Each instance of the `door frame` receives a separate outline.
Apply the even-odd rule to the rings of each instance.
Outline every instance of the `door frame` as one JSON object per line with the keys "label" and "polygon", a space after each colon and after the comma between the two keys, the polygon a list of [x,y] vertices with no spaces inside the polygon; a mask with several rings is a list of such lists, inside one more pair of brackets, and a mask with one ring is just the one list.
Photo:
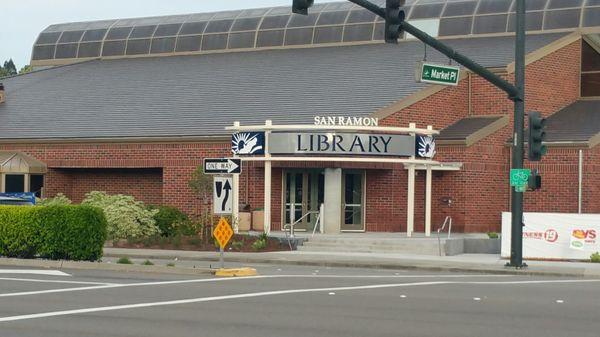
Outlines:
{"label": "door frame", "polygon": [[[342,175],[341,198],[342,202],[341,209],[341,216],[342,222],[340,225],[340,232],[352,232],[361,233],[366,232],[366,185],[367,187],[366,181],[367,177],[366,170],[356,169],[342,169]],[[358,173],[362,175],[361,198],[361,217],[362,229],[341,229],[346,225],[345,222],[345,173],[357,174]]]}
{"label": "door frame", "polygon": [[[286,209],[287,205],[286,195],[286,191],[289,187],[286,183],[286,178],[288,173],[296,174],[298,173],[302,173],[302,202],[300,203],[302,206],[302,215],[305,215],[305,207],[307,212],[310,208],[308,201],[310,199],[308,183],[310,175],[314,173],[322,174],[323,169],[319,168],[288,168],[282,169],[281,207],[281,223],[282,229],[286,224]],[[309,222],[308,220],[303,222],[306,226],[295,228],[294,231],[309,231],[308,227],[310,223],[306,224],[305,222]],[[313,184],[318,188],[318,179]],[[314,193],[318,196],[318,192]],[[317,208],[318,206],[318,200],[317,202]],[[296,201],[294,204],[298,204]],[[298,219],[294,219],[295,222]]]}

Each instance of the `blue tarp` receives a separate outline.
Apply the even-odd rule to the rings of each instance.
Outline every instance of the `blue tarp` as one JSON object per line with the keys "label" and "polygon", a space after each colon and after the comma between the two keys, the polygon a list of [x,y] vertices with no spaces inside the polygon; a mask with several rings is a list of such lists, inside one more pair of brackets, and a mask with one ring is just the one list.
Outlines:
{"label": "blue tarp", "polygon": [[35,193],[29,192],[25,192],[23,193],[0,193],[0,205],[35,205],[36,201]]}

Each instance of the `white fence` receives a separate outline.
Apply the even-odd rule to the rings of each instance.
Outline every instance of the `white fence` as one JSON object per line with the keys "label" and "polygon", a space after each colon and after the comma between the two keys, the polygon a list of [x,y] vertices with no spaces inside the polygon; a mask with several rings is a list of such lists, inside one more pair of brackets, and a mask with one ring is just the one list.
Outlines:
{"label": "white fence", "polygon": [[[524,213],[523,242],[523,258],[542,259],[567,259],[588,260],[591,254],[600,251],[600,214],[541,213]],[[510,258],[511,230],[511,212],[502,212],[502,240],[501,257]]]}

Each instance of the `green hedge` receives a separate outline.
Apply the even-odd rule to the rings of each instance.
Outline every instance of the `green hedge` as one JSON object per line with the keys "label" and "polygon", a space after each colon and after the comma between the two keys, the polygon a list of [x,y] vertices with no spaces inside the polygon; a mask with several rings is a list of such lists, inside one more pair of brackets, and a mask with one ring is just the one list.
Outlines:
{"label": "green hedge", "polygon": [[106,220],[101,209],[88,206],[0,206],[0,255],[10,257],[28,258],[39,257],[53,259],[84,260],[97,261],[102,255],[102,248],[106,238]]}

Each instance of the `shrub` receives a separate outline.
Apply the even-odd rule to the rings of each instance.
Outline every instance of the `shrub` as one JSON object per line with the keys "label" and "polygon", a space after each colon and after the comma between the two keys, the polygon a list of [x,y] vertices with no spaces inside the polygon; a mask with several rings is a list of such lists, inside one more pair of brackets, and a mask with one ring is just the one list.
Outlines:
{"label": "shrub", "polygon": [[594,263],[600,263],[600,252],[595,252],[597,253],[593,253],[590,258],[591,258],[591,262]]}
{"label": "shrub", "polygon": [[267,244],[267,241],[262,239],[257,239],[256,241],[252,243],[252,249],[256,251],[262,250],[266,248]]}
{"label": "shrub", "polygon": [[168,267],[175,267],[175,263],[174,262],[170,262],[165,265]]}
{"label": "shrub", "polygon": [[43,225],[40,229],[40,235],[44,239],[40,245],[38,251],[40,256],[52,259],[85,260],[98,260],[102,255],[102,248],[106,238],[107,223],[102,210],[91,206],[70,206],[51,206],[41,208],[38,212]]}
{"label": "shrub", "polygon": [[145,260],[142,264],[143,265],[145,265],[150,266],[155,264],[149,260]]}
{"label": "shrub", "polygon": [[108,224],[107,233],[110,239],[142,238],[151,236],[160,232],[153,217],[160,211],[156,210],[148,210],[142,202],[135,200],[132,196],[118,195],[109,195],[104,192],[99,192],[95,191],[87,194],[85,199],[81,204],[102,208]]}
{"label": "shrub", "polygon": [[53,259],[96,260],[102,256],[102,249],[106,236],[106,220],[101,210],[92,207],[67,205],[69,206],[44,206],[40,207],[16,206],[0,206],[0,255],[11,257],[30,258],[37,256]]}
{"label": "shrub", "polygon": [[133,264],[133,262],[127,257],[122,257],[118,259],[116,263],[119,264]]}
{"label": "shrub", "polygon": [[176,230],[180,227],[178,224],[190,221],[189,220],[187,215],[175,207],[169,206],[149,206],[148,208],[151,210],[159,210],[153,217],[155,221],[157,227],[160,229],[161,235],[170,237],[176,234]]}
{"label": "shrub", "polygon": [[497,239],[499,237],[498,233],[494,232],[489,232],[487,233],[488,237],[488,238],[493,239]]}
{"label": "shrub", "polygon": [[231,244],[231,248],[237,251],[239,251],[243,248],[244,242],[242,241],[233,241]]}
{"label": "shrub", "polygon": [[73,202],[62,193],[58,193],[55,197],[43,199],[36,204],[36,205],[41,206],[60,206],[69,205]]}

